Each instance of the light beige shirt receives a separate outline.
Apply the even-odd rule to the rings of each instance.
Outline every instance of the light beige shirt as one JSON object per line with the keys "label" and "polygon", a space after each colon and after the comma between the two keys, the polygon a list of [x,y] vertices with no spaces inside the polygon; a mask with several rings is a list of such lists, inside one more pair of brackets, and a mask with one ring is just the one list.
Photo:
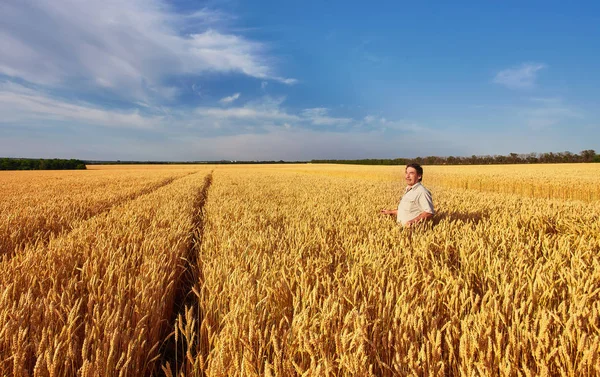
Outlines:
{"label": "light beige shirt", "polygon": [[397,222],[404,225],[409,221],[417,217],[423,212],[427,212],[435,215],[431,193],[419,182],[411,186],[407,186],[404,194],[398,206],[397,217]]}

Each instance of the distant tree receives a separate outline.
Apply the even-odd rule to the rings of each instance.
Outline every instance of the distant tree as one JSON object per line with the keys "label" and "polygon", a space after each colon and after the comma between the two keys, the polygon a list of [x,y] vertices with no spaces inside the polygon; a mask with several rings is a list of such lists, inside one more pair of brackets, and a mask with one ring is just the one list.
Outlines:
{"label": "distant tree", "polygon": [[540,162],[547,163],[552,163],[556,162],[556,160],[555,155],[551,152],[547,153],[543,153],[540,157]]}
{"label": "distant tree", "polygon": [[538,154],[536,153],[523,154],[511,153],[507,156],[501,155],[485,155],[479,156],[475,155],[467,156],[452,156],[442,157],[436,156],[416,157],[412,159],[397,158],[395,159],[373,159],[351,160],[311,160],[312,163],[360,164],[363,165],[404,165],[411,162],[414,162],[425,165],[451,165],[496,164],[521,164],[526,163],[530,164],[539,163],[567,163],[590,162],[600,162],[600,155],[597,155],[594,150],[585,150],[578,154],[574,154],[568,151],[556,153],[551,152]]}
{"label": "distant tree", "polygon": [[592,162],[596,156],[595,150],[584,150],[580,152],[580,157],[581,155],[582,162]]}
{"label": "distant tree", "polygon": [[527,155],[526,158],[525,158],[528,163],[538,163],[539,161],[536,153],[531,153]]}
{"label": "distant tree", "polygon": [[83,161],[74,159],[69,160],[57,159],[27,159],[21,158],[17,159],[11,158],[2,158],[0,161],[0,170],[54,170],[77,169],[86,169],[85,163]]}
{"label": "distant tree", "polygon": [[573,162],[573,153],[569,151],[563,151],[565,152],[561,152],[557,153],[557,160],[556,162],[564,163]]}

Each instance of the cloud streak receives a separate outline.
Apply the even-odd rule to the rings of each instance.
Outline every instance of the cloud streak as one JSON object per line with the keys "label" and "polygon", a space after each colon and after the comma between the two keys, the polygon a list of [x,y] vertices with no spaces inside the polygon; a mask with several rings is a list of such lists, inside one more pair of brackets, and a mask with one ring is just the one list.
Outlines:
{"label": "cloud streak", "polygon": [[11,51],[0,55],[0,74],[45,86],[86,90],[99,88],[124,97],[147,101],[153,98],[168,99],[177,94],[177,90],[168,84],[168,79],[180,75],[204,75],[214,73],[238,73],[255,78],[278,81],[288,85],[295,83],[295,79],[283,77],[276,72],[265,44],[216,29],[223,16],[218,12],[205,9],[190,15],[177,14],[162,0],[141,0],[100,2],[79,0],[46,1],[36,0],[29,2],[8,0],[0,3],[0,51]]}
{"label": "cloud streak", "polygon": [[497,73],[493,80],[493,82],[511,89],[528,89],[533,88],[539,71],[547,67],[545,64],[537,63],[523,63],[522,65],[515,67],[503,70]]}
{"label": "cloud streak", "polygon": [[[160,114],[157,108],[144,104],[133,110],[109,110],[87,103],[62,99],[38,89],[9,82],[0,82],[0,112],[4,115],[0,127],[5,124],[17,131],[0,139],[0,147],[5,155],[33,157],[72,157],[96,159],[186,160],[235,159],[241,160],[270,159],[303,160],[317,158],[349,158],[353,156],[373,157],[385,155],[395,156],[402,139],[414,149],[418,138],[431,140],[431,135],[425,134],[409,138],[403,137],[397,132],[391,133],[382,126],[393,128],[394,123],[378,118],[367,127],[362,119],[330,117],[326,108],[305,109],[296,113],[288,111],[282,106],[286,98],[265,96],[237,107],[198,107],[190,110],[166,109]],[[20,130],[38,130],[43,133],[51,130],[47,139],[27,139]],[[133,130],[134,134],[105,132],[101,130],[108,127],[124,131]],[[350,127],[355,131],[344,133]],[[319,128],[310,128],[316,124]]]}
{"label": "cloud streak", "polygon": [[302,116],[312,124],[318,126],[344,126],[348,125],[353,122],[353,119],[348,118],[336,117],[332,117],[328,115],[330,109],[324,108],[311,108],[302,110]]}
{"label": "cloud streak", "polygon": [[9,123],[14,125],[27,124],[33,124],[44,128],[46,123],[53,122],[76,124],[80,127],[91,125],[109,128],[152,129],[160,127],[165,120],[165,116],[143,115],[138,109],[128,110],[107,110],[86,102],[70,102],[55,98],[42,92],[9,82],[0,83],[0,111],[3,115],[0,123]]}
{"label": "cloud streak", "polygon": [[[26,86],[8,81],[0,82],[0,111],[3,115],[0,124],[9,124],[13,126],[25,125],[41,128],[50,122],[55,125],[76,125],[81,128],[92,126],[116,129],[142,129],[173,134],[192,132],[207,132],[214,135],[221,133],[230,134],[245,134],[249,132],[263,133],[275,128],[298,129],[309,129],[336,133],[386,131],[405,133],[428,132],[426,128],[421,127],[414,123],[388,120],[382,117],[367,116],[362,119],[331,116],[327,108],[310,108],[297,111],[290,111],[284,107],[285,97],[264,96],[248,102],[241,106],[200,106],[189,108],[161,106],[154,106],[142,101],[137,101],[132,107],[121,109],[111,109],[83,101],[66,99],[34,86]],[[220,100],[220,105],[231,105],[242,96],[239,92]]]}
{"label": "cloud streak", "polygon": [[[294,112],[284,107],[285,98],[265,96],[240,106],[233,107],[159,108],[141,105],[136,109],[110,110],[89,103],[60,98],[35,88],[8,82],[0,82],[0,131],[4,133],[0,140],[0,148],[4,156],[139,160],[214,160],[225,159],[248,160],[291,160],[406,157],[432,155],[459,155],[496,153],[546,151],[550,144],[553,148],[578,150],[586,147],[575,141],[565,144],[557,141],[563,127],[549,127],[583,119],[583,114],[555,98],[532,98],[530,104],[514,111],[525,127],[515,128],[510,134],[501,129],[494,133],[475,130],[467,134],[448,129],[429,129],[414,122],[384,119],[380,116],[368,115],[359,119],[332,117],[327,108],[310,108]],[[593,130],[577,129],[592,140]],[[316,126],[322,118],[332,118],[322,125]],[[108,127],[116,131],[107,133]]]}
{"label": "cloud streak", "polygon": [[580,120],[584,118],[584,114],[580,111],[571,107],[566,104],[559,98],[531,98],[532,105],[526,107],[520,111],[520,116],[524,119],[527,126],[534,130],[545,130],[553,126],[563,123],[571,122],[575,120]]}
{"label": "cloud streak", "polygon": [[222,98],[219,102],[223,104],[229,104],[233,102],[239,98],[241,94],[239,93],[238,93],[233,94],[233,95]]}

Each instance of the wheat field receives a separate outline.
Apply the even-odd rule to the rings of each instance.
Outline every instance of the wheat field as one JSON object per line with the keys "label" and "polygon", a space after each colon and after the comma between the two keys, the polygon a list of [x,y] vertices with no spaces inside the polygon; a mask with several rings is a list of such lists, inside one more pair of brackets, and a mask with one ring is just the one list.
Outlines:
{"label": "wheat field", "polygon": [[379,209],[396,207],[404,188],[403,167],[308,165],[265,165],[99,166],[84,172],[0,172],[0,243],[0,374],[11,376],[593,376],[600,374],[600,165],[425,166],[423,184],[431,190],[437,213],[433,222],[404,230],[391,218],[379,215]]}

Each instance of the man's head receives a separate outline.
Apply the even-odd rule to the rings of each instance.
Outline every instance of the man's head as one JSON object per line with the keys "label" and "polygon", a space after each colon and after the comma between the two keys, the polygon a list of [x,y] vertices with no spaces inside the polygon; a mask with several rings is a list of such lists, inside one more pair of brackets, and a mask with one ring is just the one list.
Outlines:
{"label": "man's head", "polygon": [[411,163],[406,166],[405,173],[405,178],[408,185],[411,186],[417,183],[417,182],[421,182],[423,174],[423,169],[419,164],[415,163]]}

